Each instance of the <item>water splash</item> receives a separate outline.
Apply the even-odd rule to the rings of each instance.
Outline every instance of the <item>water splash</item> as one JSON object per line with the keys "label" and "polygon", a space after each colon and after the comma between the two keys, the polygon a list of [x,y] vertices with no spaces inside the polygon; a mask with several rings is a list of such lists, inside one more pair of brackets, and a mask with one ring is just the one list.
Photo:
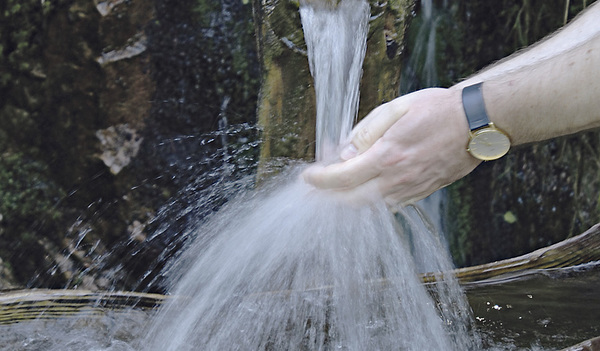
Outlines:
{"label": "water splash", "polygon": [[[451,264],[435,235],[416,224],[422,222],[418,212],[402,209],[394,216],[381,198],[374,198],[357,205],[334,193],[315,189],[298,178],[302,166],[290,169],[258,190],[244,194],[198,225],[194,235],[196,239],[169,269],[171,299],[148,329],[149,338],[140,347],[145,350],[322,350],[465,350],[474,349],[477,342],[469,334],[469,308],[456,281],[447,276],[436,284],[425,287],[418,278],[416,264],[424,262],[437,271],[449,271]],[[365,49],[369,7],[365,1],[345,0],[338,4],[303,2],[300,10],[317,97],[317,154],[319,160],[332,159],[334,151],[349,133],[358,107],[358,86]]]}
{"label": "water splash", "polygon": [[[470,342],[449,327],[465,322],[449,314],[440,319],[434,302],[418,278],[413,260],[395,219],[381,199],[364,206],[354,206],[328,192],[318,191],[301,181],[296,181],[298,169],[260,191],[248,194],[229,204],[199,228],[199,238],[169,272],[175,286],[173,298],[148,334],[153,336],[141,349],[166,350],[191,350],[201,347],[210,350],[397,350],[419,350],[428,349],[451,350],[467,350]],[[455,301],[443,308],[455,309]],[[432,286],[440,294],[447,293]]]}

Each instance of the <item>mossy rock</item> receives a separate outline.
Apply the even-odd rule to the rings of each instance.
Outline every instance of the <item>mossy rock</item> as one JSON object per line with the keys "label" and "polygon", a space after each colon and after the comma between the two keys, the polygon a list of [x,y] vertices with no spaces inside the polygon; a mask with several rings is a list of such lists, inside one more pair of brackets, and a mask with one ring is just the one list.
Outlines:
{"label": "mossy rock", "polygon": [[[261,149],[259,174],[267,172],[272,162],[277,165],[286,164],[285,160],[313,160],[315,155],[316,103],[312,77],[310,73],[300,18],[298,4],[290,1],[271,0],[265,3],[254,2],[260,62],[262,66],[262,81],[258,112],[259,123],[263,131],[263,144]],[[363,66],[364,72],[360,87],[361,93],[359,111],[359,119],[363,117],[376,106],[397,96],[404,42],[404,34],[414,4],[413,0],[396,0],[383,3],[370,1],[372,16],[367,43],[367,52]]]}

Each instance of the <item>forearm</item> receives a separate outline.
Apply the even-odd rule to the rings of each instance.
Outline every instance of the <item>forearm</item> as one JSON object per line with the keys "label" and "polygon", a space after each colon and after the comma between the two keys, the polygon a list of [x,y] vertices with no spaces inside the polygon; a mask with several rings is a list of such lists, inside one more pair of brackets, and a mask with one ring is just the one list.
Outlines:
{"label": "forearm", "polygon": [[595,5],[565,29],[529,50],[496,65],[454,86],[451,90],[461,91],[463,87],[484,80],[483,90],[486,107],[491,120],[510,135],[512,143],[516,145],[550,138],[600,126],[600,6]]}

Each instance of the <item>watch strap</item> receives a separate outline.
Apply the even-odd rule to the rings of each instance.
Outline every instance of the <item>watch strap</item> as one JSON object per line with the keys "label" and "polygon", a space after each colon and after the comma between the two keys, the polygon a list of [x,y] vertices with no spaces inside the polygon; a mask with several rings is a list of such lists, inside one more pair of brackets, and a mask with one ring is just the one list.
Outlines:
{"label": "watch strap", "polygon": [[482,91],[482,82],[476,84],[465,87],[462,91],[462,98],[463,106],[469,126],[471,131],[472,131],[491,124],[485,108]]}

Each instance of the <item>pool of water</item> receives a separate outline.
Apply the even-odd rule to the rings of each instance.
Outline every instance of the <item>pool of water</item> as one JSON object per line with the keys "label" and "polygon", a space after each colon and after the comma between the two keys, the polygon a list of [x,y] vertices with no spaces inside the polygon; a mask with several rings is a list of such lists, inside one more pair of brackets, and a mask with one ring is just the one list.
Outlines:
{"label": "pool of water", "polygon": [[600,264],[596,262],[589,264],[570,268],[534,271],[527,275],[516,277],[500,284],[487,285],[467,289],[468,298],[476,319],[476,323],[482,332],[490,350],[555,350],[565,348],[594,337],[600,336]]}
{"label": "pool of water", "polygon": [[[536,271],[500,282],[466,287],[467,295],[473,309],[476,325],[483,337],[486,351],[505,350],[559,350],[600,335],[600,262],[572,268]],[[116,351],[139,350],[139,342],[144,339],[146,326],[155,313],[147,309],[97,309],[91,315],[89,309],[85,314],[73,315],[66,317],[33,320],[11,324],[0,325],[0,350],[47,351],[61,350]]]}
{"label": "pool of water", "polygon": [[144,326],[153,314],[151,311],[131,309],[115,311],[107,310],[99,310],[92,314],[87,313],[60,318],[40,319],[4,325],[0,325],[0,351],[73,351],[77,350],[96,351],[124,351],[137,350],[136,346],[139,340],[143,338]]}

